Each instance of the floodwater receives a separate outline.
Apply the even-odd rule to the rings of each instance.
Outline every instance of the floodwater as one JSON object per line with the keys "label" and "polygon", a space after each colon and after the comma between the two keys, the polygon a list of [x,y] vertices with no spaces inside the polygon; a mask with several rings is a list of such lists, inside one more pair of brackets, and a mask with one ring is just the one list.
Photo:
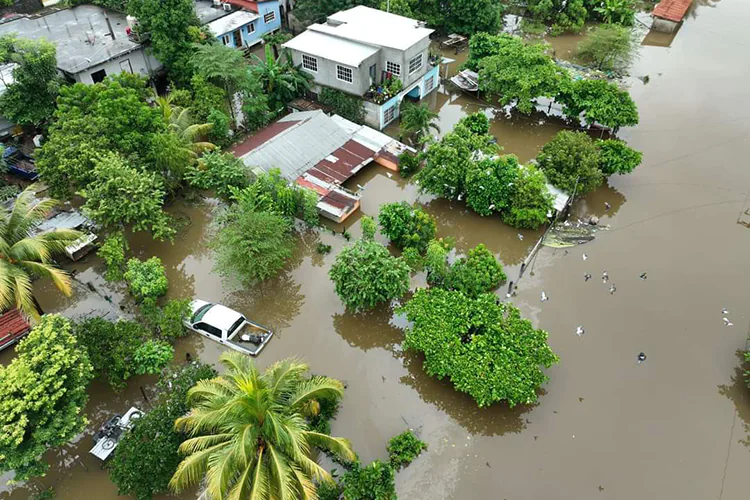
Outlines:
{"label": "floodwater", "polygon": [[[739,20],[750,17],[749,2],[718,2],[711,6],[699,4],[669,47],[646,46],[634,68],[631,92],[641,111],[641,125],[620,132],[632,146],[644,152],[644,164],[631,175],[617,178],[575,204],[574,217],[596,215],[612,227],[584,246],[566,250],[543,248],[522,280],[514,301],[535,324],[549,332],[549,342],[562,361],[551,369],[537,405],[510,409],[500,404],[480,411],[469,398],[422,374],[420,358],[401,350],[403,321],[385,307],[361,316],[345,312],[326,273],[345,240],[329,231],[302,233],[295,256],[280,277],[247,289],[223,280],[212,271],[208,224],[216,202],[178,203],[171,210],[188,223],[173,246],[133,237],[133,249],[139,256],[159,255],[167,266],[171,297],[196,297],[223,302],[279,332],[257,361],[262,366],[289,355],[303,356],[315,371],[347,381],[348,391],[332,431],[351,440],[363,461],[386,457],[386,441],[409,425],[429,444],[429,450],[396,477],[399,496],[405,499],[513,499],[548,498],[605,499],[661,498],[734,500],[747,498],[747,472],[750,468],[750,394],[744,383],[738,350],[745,348],[750,318],[747,312],[750,229],[750,173],[744,164],[750,150],[750,116],[742,105],[750,96],[747,34]],[[420,203],[437,218],[441,236],[455,236],[459,252],[484,242],[508,267],[511,279],[539,233],[527,232],[523,242],[496,217],[482,218],[467,212],[464,206],[418,195],[414,186],[371,166],[349,182],[364,186],[363,212],[374,215],[379,204],[403,199]],[[94,424],[78,442],[50,454],[52,473],[31,485],[5,489],[2,498],[23,499],[40,484],[55,486],[59,498],[115,499],[115,487],[87,454]],[[122,297],[100,282],[101,263],[93,255],[79,265],[81,285],[72,299],[60,299],[40,282],[39,299],[45,310],[80,313],[109,304],[99,296]],[[499,116],[492,129],[507,151],[527,160],[558,130],[561,124],[521,122]],[[115,395],[106,387],[95,384],[87,412],[98,425],[109,413],[144,404],[139,387],[150,387],[151,380],[134,380],[125,392]],[[483,106],[444,88],[431,99],[445,133],[464,114]],[[194,334],[178,344],[178,360],[187,352],[213,363],[224,349]],[[618,288],[614,296],[598,277],[605,269]],[[333,246],[333,252],[323,257],[314,251],[318,240]],[[725,306],[735,327],[723,327],[721,311]],[[577,324],[586,327],[583,339],[574,334]],[[635,359],[641,350],[649,357],[640,366]],[[357,236],[360,224],[355,220],[348,229]],[[542,289],[551,297],[547,303],[538,301]],[[583,276],[587,271],[596,278],[585,284]],[[13,355],[6,351],[0,358],[5,364]],[[650,75],[646,85],[634,77]],[[90,292],[85,282],[92,282],[98,293]]]}

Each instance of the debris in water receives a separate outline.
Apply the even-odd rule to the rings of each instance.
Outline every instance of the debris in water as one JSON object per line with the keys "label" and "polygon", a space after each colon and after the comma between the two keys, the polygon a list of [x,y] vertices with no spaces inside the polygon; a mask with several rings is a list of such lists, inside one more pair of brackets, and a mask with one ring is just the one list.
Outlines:
{"label": "debris in water", "polygon": [[612,296],[616,291],[616,287],[614,283],[611,286],[609,291]]}
{"label": "debris in water", "polygon": [[602,282],[605,283],[609,280],[609,277],[607,272],[605,269],[602,274]]}
{"label": "debris in water", "polygon": [[583,402],[585,399],[582,397],[580,397],[578,398],[579,402]]}
{"label": "debris in water", "polygon": [[600,484],[598,488],[600,492],[604,491],[604,489]]}
{"label": "debris in water", "polygon": [[585,253],[583,253],[582,256],[582,260],[586,261],[588,258],[587,254]]}
{"label": "debris in water", "polygon": [[607,211],[611,209],[611,205],[607,202],[603,203],[605,204],[605,210]]}
{"label": "debris in water", "polygon": [[583,244],[592,241],[595,237],[595,233],[599,230],[608,230],[610,226],[604,225],[593,226],[580,220],[576,225],[566,221],[561,223],[557,223],[549,229],[544,238],[543,243],[546,246],[556,248],[563,248]]}
{"label": "debris in water", "polygon": [[386,172],[386,176],[387,175],[389,179],[393,177],[393,174],[389,172]]}
{"label": "debris in water", "polygon": [[577,336],[582,337],[585,333],[585,331],[582,325],[579,325],[576,329],[576,335],[579,335]]}
{"label": "debris in water", "polygon": [[650,76],[649,75],[645,75],[641,77],[637,77],[643,82],[644,85],[648,84],[650,80]]}
{"label": "debris in water", "polygon": [[724,325],[727,326],[734,326],[734,325],[727,317],[723,317]]}
{"label": "debris in water", "polygon": [[730,313],[729,312],[728,309],[724,308],[722,310],[722,314],[726,315]]}
{"label": "debris in water", "polygon": [[647,273],[645,272],[643,273],[638,277],[642,280],[646,280],[647,278]]}
{"label": "debris in water", "polygon": [[520,233],[519,232],[517,236],[518,238],[518,239],[522,241],[524,238],[524,236]]}
{"label": "debris in water", "polygon": [[593,276],[589,273],[585,273],[584,276],[584,278],[585,282],[589,281],[592,277]]}
{"label": "debris in water", "polygon": [[486,466],[489,468],[491,468],[491,466],[489,462],[486,462]]}
{"label": "debris in water", "polygon": [[545,301],[549,300],[549,298],[545,292],[543,290],[541,293],[541,302],[545,302]]}
{"label": "debris in water", "polygon": [[638,359],[637,364],[640,364],[646,360],[647,358],[646,354],[643,352],[641,352],[638,354],[637,361]]}
{"label": "debris in water", "polygon": [[593,226],[597,226],[599,222],[599,218],[595,216],[591,216],[589,220],[589,224]]}

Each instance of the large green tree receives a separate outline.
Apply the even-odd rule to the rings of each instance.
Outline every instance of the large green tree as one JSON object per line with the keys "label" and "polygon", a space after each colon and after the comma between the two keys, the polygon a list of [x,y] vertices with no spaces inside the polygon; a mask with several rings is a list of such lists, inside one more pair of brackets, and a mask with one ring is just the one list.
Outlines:
{"label": "large green tree", "polygon": [[366,234],[360,239],[343,249],[337,256],[329,274],[335,286],[335,291],[347,308],[356,311],[373,309],[379,304],[402,297],[408,291],[410,271],[409,267],[403,259],[391,256],[387,248],[372,239],[372,234]]}
{"label": "large green tree", "polygon": [[314,481],[332,483],[331,475],[309,456],[313,448],[321,448],[346,461],[352,461],[355,457],[349,441],[309,430],[305,416],[321,397],[341,398],[344,386],[340,381],[321,376],[307,376],[308,366],[294,359],[279,360],[260,374],[250,357],[234,352],[227,352],[219,358],[227,371],[217,379],[200,381],[187,394],[192,409],[189,414],[176,420],[176,429],[187,432],[191,437],[180,445],[180,452],[186,455],[169,484],[177,493],[205,479],[206,491],[211,498],[262,499],[295,500],[299,498],[313,498],[317,496]]}
{"label": "large green tree", "polygon": [[32,278],[37,277],[50,278],[59,290],[69,296],[71,291],[69,274],[55,266],[53,257],[63,253],[65,248],[81,236],[79,232],[71,230],[57,230],[36,234],[37,226],[47,218],[58,201],[52,200],[37,201],[33,192],[27,189],[18,196],[11,208],[0,208],[0,311],[15,307],[28,316],[38,317],[39,313],[35,304],[32,287]]}
{"label": "large green tree", "polygon": [[579,43],[577,56],[584,62],[597,69],[608,71],[625,71],[637,56],[640,45],[630,28],[612,24],[605,24],[592,29],[586,38]]}
{"label": "large green tree", "polygon": [[576,32],[582,29],[589,15],[583,0],[529,0],[526,4],[529,14],[536,20],[552,26],[553,33],[561,33],[567,31],[571,31]]}
{"label": "large green tree", "polygon": [[85,349],[81,348],[72,334],[70,321],[60,315],[45,315],[41,321],[16,348],[16,356],[8,366],[0,366],[0,455],[0,471],[15,471],[15,480],[20,481],[44,474],[49,466],[41,458],[48,449],[63,445],[80,433],[87,423],[83,411],[88,399],[87,386],[92,377],[92,368]]}
{"label": "large green tree", "polygon": [[583,116],[589,124],[598,123],[602,125],[616,129],[622,126],[633,126],[639,123],[639,115],[637,107],[627,91],[620,89],[616,84],[603,80],[584,80],[571,81],[564,86],[557,99],[564,105],[563,111],[566,116],[577,121]]}
{"label": "large green tree", "polygon": [[558,358],[547,344],[547,333],[533,327],[530,321],[522,318],[518,309],[509,304],[498,303],[494,294],[483,294],[472,300],[461,292],[432,288],[418,290],[413,297],[402,309],[413,326],[407,330],[404,345],[407,349],[422,352],[425,356],[423,367],[428,375],[441,379],[447,376],[458,390],[468,393],[481,408],[503,400],[511,406],[534,403],[537,399],[537,390],[548,378],[542,370],[557,362]]}
{"label": "large green tree", "polygon": [[138,500],[151,500],[154,495],[168,492],[170,480],[174,474],[181,460],[178,450],[179,446],[189,436],[174,429],[175,420],[187,414],[190,409],[187,400],[187,392],[201,380],[212,379],[217,376],[216,370],[209,365],[193,363],[170,369],[159,381],[160,396],[154,407],[136,422],[134,428],[127,432],[118,445],[108,467],[110,477],[117,486],[119,495],[133,495]]}
{"label": "large green tree", "polygon": [[520,112],[527,114],[534,110],[533,100],[539,97],[555,98],[566,75],[562,68],[556,65],[546,53],[546,46],[542,44],[528,45],[519,37],[503,34],[498,37],[498,48],[493,55],[481,59],[479,63],[479,74],[480,90],[497,97],[503,106],[514,103]]}
{"label": "large green tree", "polygon": [[414,248],[420,253],[424,253],[430,240],[434,239],[436,232],[436,223],[433,217],[420,208],[411,206],[405,202],[388,203],[380,206],[378,220],[384,234],[397,246],[402,249]]}
{"label": "large green tree", "polygon": [[[55,45],[45,40],[17,39],[15,35],[5,35],[0,38],[0,64],[13,64],[12,81],[2,81],[6,89],[0,97],[0,114],[12,122],[24,126],[40,126],[51,118],[55,109],[56,99],[59,92],[61,81],[57,71],[56,50]],[[6,80],[4,76],[0,75],[0,79]]]}
{"label": "large green tree", "polygon": [[599,152],[593,140],[585,132],[561,131],[548,143],[543,147],[537,158],[539,166],[544,172],[548,180],[554,185],[572,194],[581,195],[594,190],[603,182],[604,176],[599,167]]}
{"label": "large green tree", "polygon": [[193,42],[197,42],[200,38],[199,22],[196,14],[193,0],[128,0],[127,9],[129,14],[138,19],[138,32],[149,34],[150,47],[154,55],[165,67],[171,79],[176,82],[185,84],[190,80],[193,70],[190,60]]}
{"label": "large green tree", "polygon": [[493,158],[487,158],[471,163],[467,170],[465,180],[466,202],[469,207],[480,215],[487,216],[497,212],[501,212],[508,207],[513,191],[513,186],[518,175],[519,167],[518,159],[513,155],[504,155]]}
{"label": "large green tree", "polygon": [[104,227],[118,230],[128,225],[135,231],[149,230],[156,239],[171,239],[176,232],[171,217],[163,211],[165,192],[162,180],[156,174],[131,166],[121,155],[110,152],[95,156],[94,160],[93,179],[87,186],[79,192],[86,200],[83,209],[86,214]]}
{"label": "large green tree", "polygon": [[514,183],[509,205],[503,215],[503,220],[509,225],[520,228],[536,229],[546,223],[553,208],[553,197],[548,188],[545,173],[532,165],[527,165],[520,168]]}

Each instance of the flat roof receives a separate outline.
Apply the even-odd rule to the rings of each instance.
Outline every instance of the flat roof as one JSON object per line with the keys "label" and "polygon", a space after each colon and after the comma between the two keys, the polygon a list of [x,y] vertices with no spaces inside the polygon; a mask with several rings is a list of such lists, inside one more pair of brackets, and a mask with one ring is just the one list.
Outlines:
{"label": "flat roof", "polygon": [[[141,49],[141,45],[129,39],[125,31],[128,25],[125,15],[93,5],[80,5],[73,8],[57,11],[43,16],[32,18],[25,16],[0,24],[0,36],[13,33],[22,38],[38,40],[44,38],[57,46],[57,68],[71,74],[75,74],[124,54]],[[107,24],[107,17],[112,29],[112,34]]]}
{"label": "flat roof", "polygon": [[360,63],[379,51],[379,48],[344,39],[339,38],[314,31],[308,30],[282,45],[283,46],[303,53],[351,66],[358,67]]}
{"label": "flat roof", "polygon": [[336,13],[328,17],[329,22],[322,24],[314,24],[308,27],[308,30],[326,33],[358,42],[375,46],[406,50],[420,41],[430,36],[434,31],[425,27],[417,20],[385,12],[381,10],[362,6],[359,6]]}
{"label": "flat roof", "polygon": [[220,36],[235,30],[260,18],[258,14],[242,10],[233,12],[228,15],[211,22],[206,25],[213,34]]}
{"label": "flat roof", "polygon": [[211,22],[231,14],[231,11],[226,11],[219,7],[214,7],[212,0],[196,0],[194,3],[194,10],[201,25],[205,25]]}

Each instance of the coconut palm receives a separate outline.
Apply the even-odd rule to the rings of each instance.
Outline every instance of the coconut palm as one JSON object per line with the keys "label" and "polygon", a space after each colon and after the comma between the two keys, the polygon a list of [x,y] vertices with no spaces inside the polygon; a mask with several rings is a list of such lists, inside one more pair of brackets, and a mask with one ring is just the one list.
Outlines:
{"label": "coconut palm", "polygon": [[310,458],[311,447],[325,449],[348,461],[354,460],[355,456],[348,441],[309,430],[304,415],[319,408],[317,401],[321,398],[342,397],[344,388],[340,381],[321,376],[307,377],[308,366],[296,359],[286,359],[275,363],[261,374],[249,357],[236,352],[222,354],[220,361],[227,369],[224,375],[215,379],[200,381],[187,393],[192,409],[188,415],[177,420],[174,427],[191,435],[180,447],[180,452],[188,456],[181,462],[169,484],[177,493],[205,479],[206,494],[210,499],[255,500],[276,500],[317,499],[315,481],[333,482],[331,475]]}
{"label": "coconut palm", "polygon": [[270,46],[265,45],[265,61],[253,54],[254,64],[251,68],[251,74],[260,84],[264,92],[268,97],[272,111],[282,110],[287,103],[311,88],[312,76],[291,63],[291,59],[286,54],[287,62],[280,62],[284,54],[275,59]]}
{"label": "coconut palm", "polygon": [[431,110],[426,104],[418,105],[407,102],[400,114],[400,132],[402,136],[407,135],[411,136],[416,144],[420,144],[424,142],[424,138],[429,135],[431,128],[439,133],[441,129],[435,122],[439,115]]}
{"label": "coconut palm", "polygon": [[213,126],[211,123],[200,124],[194,123],[190,112],[190,108],[177,106],[172,105],[171,94],[166,97],[158,97],[157,101],[169,130],[177,136],[196,157],[206,151],[216,149],[216,147],[213,143],[199,140],[209,134]]}
{"label": "coconut palm", "polygon": [[40,317],[32,291],[32,277],[49,277],[61,292],[69,296],[71,291],[69,274],[54,266],[52,257],[63,252],[65,248],[81,236],[78,231],[68,230],[57,230],[34,235],[35,229],[43,221],[58,202],[53,200],[36,201],[32,191],[28,189],[19,195],[11,209],[0,208],[0,311],[15,307],[26,315],[36,318]]}

